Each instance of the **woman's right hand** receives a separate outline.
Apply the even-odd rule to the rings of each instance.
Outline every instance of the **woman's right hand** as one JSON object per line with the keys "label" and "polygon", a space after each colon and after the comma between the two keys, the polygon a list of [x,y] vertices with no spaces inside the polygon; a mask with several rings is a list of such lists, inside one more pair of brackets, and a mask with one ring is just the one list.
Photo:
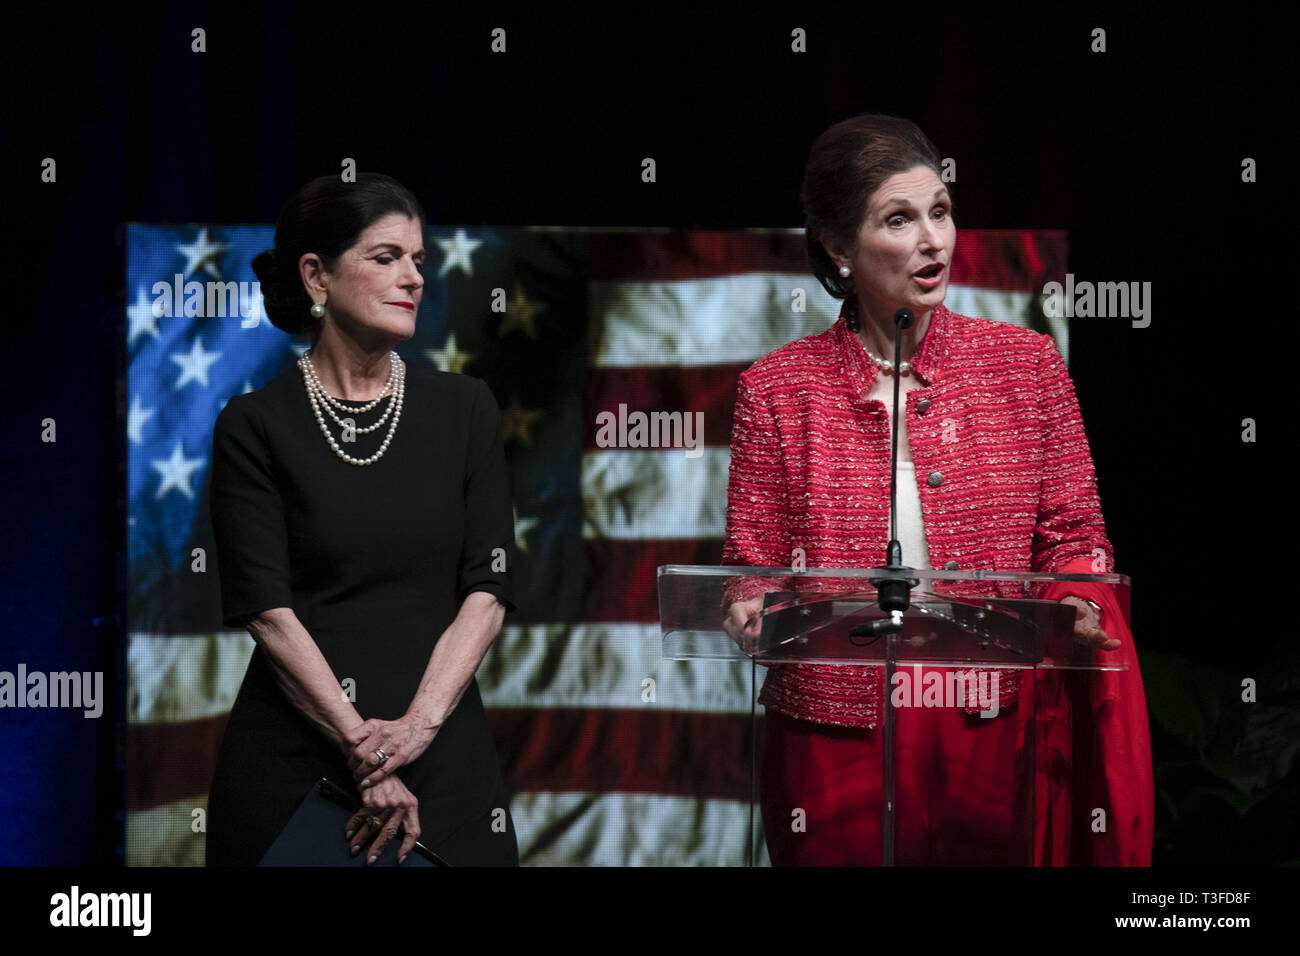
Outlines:
{"label": "woman's right hand", "polygon": [[763,607],[764,598],[761,594],[755,598],[731,604],[723,623],[723,628],[735,643],[748,654],[752,654],[757,650],[761,629],[762,620],[760,613]]}
{"label": "woman's right hand", "polygon": [[398,834],[400,827],[405,833],[398,853],[398,863],[402,862],[415,845],[421,833],[418,812],[418,800],[396,775],[383,778],[362,792],[363,807],[347,822],[346,831],[354,857],[371,837],[375,838],[367,854],[367,863],[373,863],[382,852],[387,843]]}

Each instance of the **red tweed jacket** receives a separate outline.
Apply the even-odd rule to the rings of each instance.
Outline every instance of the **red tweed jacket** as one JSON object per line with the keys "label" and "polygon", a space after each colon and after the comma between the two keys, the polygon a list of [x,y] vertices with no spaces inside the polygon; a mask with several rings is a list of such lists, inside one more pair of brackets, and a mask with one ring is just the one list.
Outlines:
{"label": "red tweed jacket", "polygon": [[[906,394],[905,414],[932,568],[1092,573],[1113,571],[1113,550],[1106,534],[1090,452],[1071,380],[1051,337],[1007,324],[959,315],[939,305],[911,364],[924,386]],[[803,548],[807,568],[882,566],[888,529],[889,426],[883,401],[863,399],[879,373],[845,322],[844,311],[829,330],[788,344],[757,362],[740,376],[733,428],[724,565],[790,567],[794,548]],[[1118,651],[1131,671],[1099,682],[1092,702],[1098,730],[1112,738],[1095,771],[1129,791],[1111,796],[1126,807],[1114,824],[1130,828],[1098,862],[1139,863],[1150,857],[1151,806],[1149,734],[1136,651],[1108,590],[1069,589],[1103,605],[1101,626],[1124,643]],[[796,718],[851,727],[875,727],[883,690],[880,668],[803,665],[770,667],[760,699],[763,705]],[[1001,707],[1010,705],[1020,690],[1013,676],[1000,682]],[[733,592],[728,599],[742,599],[764,589],[761,580]],[[1124,725],[1100,726],[1101,721],[1121,718]]]}

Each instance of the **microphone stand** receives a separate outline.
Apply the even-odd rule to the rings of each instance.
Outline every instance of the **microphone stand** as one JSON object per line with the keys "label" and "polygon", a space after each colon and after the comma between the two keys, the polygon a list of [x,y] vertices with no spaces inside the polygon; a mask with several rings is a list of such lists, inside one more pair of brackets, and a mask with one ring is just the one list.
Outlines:
{"label": "microphone stand", "polygon": [[882,734],[883,760],[882,866],[894,866],[895,842],[895,714],[890,698],[896,666],[899,635],[902,629],[903,613],[910,605],[910,592],[917,582],[912,576],[913,568],[903,565],[901,544],[897,537],[896,485],[900,402],[901,331],[911,327],[915,318],[910,309],[903,308],[894,313],[895,334],[890,486],[889,527],[886,564],[874,569],[882,572],[874,579],[879,606],[890,616],[852,628],[850,636],[886,637],[884,688],[881,703],[884,715]]}

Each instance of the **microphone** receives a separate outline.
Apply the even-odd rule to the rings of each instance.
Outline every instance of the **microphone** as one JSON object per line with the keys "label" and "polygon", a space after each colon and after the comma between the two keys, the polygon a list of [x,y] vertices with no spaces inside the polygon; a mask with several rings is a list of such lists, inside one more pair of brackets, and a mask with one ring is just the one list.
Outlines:
{"label": "microphone", "polygon": [[911,327],[915,316],[909,308],[900,308],[893,316],[896,329],[894,359],[893,404],[892,412],[889,537],[886,553],[886,564],[875,569],[886,572],[876,579],[878,602],[883,611],[889,612],[889,617],[855,627],[849,633],[851,637],[863,636],[878,637],[883,634],[900,632],[902,628],[902,614],[910,605],[910,592],[916,582],[911,576],[913,568],[903,565],[901,544],[897,537],[897,512],[896,497],[900,379],[898,369],[901,363],[901,331]]}

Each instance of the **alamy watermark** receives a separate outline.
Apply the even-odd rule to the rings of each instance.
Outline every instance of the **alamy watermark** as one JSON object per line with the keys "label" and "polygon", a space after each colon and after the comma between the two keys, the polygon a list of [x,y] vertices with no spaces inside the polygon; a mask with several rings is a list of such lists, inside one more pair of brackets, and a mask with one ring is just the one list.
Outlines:
{"label": "alamy watermark", "polygon": [[1107,282],[1075,281],[1074,273],[1067,273],[1065,285],[1054,281],[1046,283],[1043,288],[1044,301],[1042,306],[1044,315],[1050,318],[1097,317],[1131,318],[1133,328],[1146,328],[1151,322],[1151,282]]}
{"label": "alamy watermark", "polygon": [[965,707],[974,693],[982,718],[995,718],[1000,710],[999,690],[999,674],[997,670],[980,669],[976,670],[934,669],[924,672],[921,664],[899,667],[892,677],[891,705],[895,707]]}
{"label": "alamy watermark", "polygon": [[49,920],[51,926],[67,928],[86,927],[119,927],[131,929],[134,936],[148,936],[151,931],[151,892],[83,892],[79,886],[74,884],[67,893],[54,893],[50,899],[51,910]]}
{"label": "alamy watermark", "polygon": [[596,415],[596,445],[601,448],[684,448],[686,458],[699,458],[703,453],[704,413],[700,412],[629,411],[626,403],[619,403],[617,415],[611,411],[602,411]]}
{"label": "alamy watermark", "polygon": [[72,708],[83,709],[85,718],[98,718],[102,713],[103,672],[56,672],[28,671],[25,664],[19,662],[16,672],[0,671],[0,707],[29,708]]}
{"label": "alamy watermark", "polygon": [[242,317],[241,327],[251,328],[261,323],[262,297],[260,281],[227,281],[185,282],[183,274],[175,273],[172,282],[156,281],[150,289],[153,295],[152,312],[155,318],[189,317],[232,317],[236,315]]}

